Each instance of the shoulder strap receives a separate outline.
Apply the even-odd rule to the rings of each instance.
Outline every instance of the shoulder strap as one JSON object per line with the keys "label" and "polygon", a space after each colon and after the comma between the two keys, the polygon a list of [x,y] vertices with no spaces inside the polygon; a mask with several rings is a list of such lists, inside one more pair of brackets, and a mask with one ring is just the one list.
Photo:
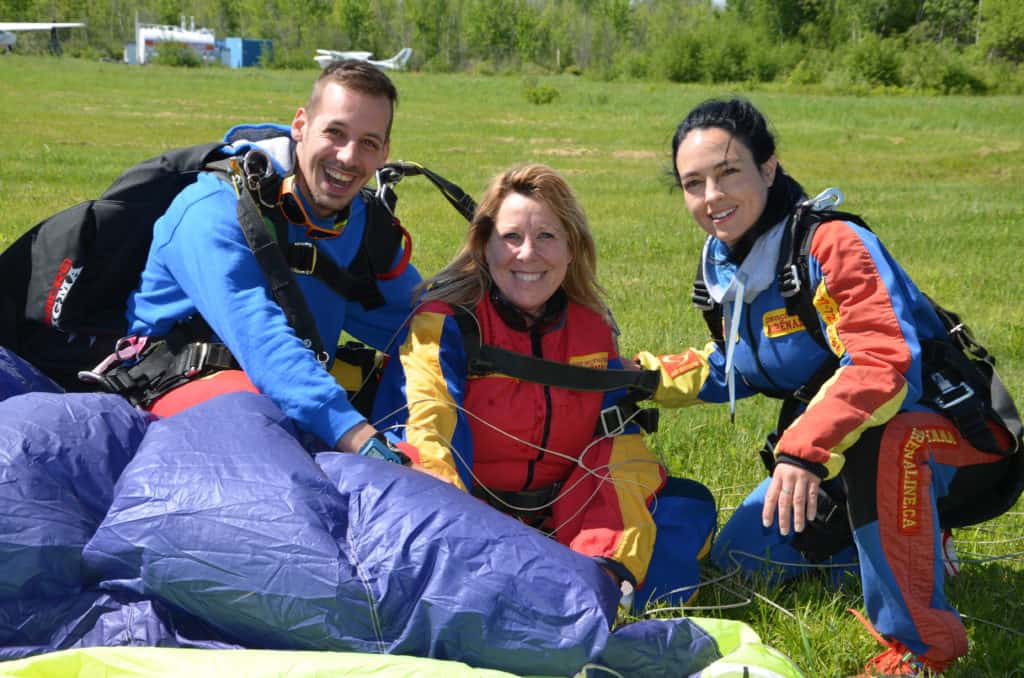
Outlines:
{"label": "shoulder strap", "polygon": [[244,236],[257,261],[267,277],[272,294],[296,333],[313,352],[322,364],[326,364],[330,359],[312,314],[281,248],[270,237],[260,211],[251,194],[244,185],[241,175],[236,173],[231,175],[239,197],[237,214]]}
{"label": "shoulder strap", "polygon": [[[397,278],[408,265],[412,250],[411,239],[392,213],[391,207],[386,205],[371,192],[364,190],[362,194],[366,208],[366,219],[361,243],[349,265],[345,267],[338,265],[332,258],[323,254],[315,243],[300,242],[284,246],[288,262],[293,272],[316,277],[324,282],[343,298],[360,303],[365,309],[370,310],[383,306],[386,301],[378,286],[376,281]],[[403,258],[395,265],[391,266],[404,240]],[[276,211],[275,219],[280,219],[280,213]]]}
{"label": "shoulder strap", "polygon": [[411,176],[422,175],[432,182],[455,209],[467,221],[471,221],[476,208],[476,202],[463,191],[461,187],[418,163],[406,161],[397,161],[384,165],[379,172],[379,179],[390,185],[400,180],[402,176]]}
{"label": "shoulder strap", "polygon": [[703,260],[699,258],[692,288],[691,300],[695,307],[700,310],[710,333],[713,339],[720,349],[724,350],[725,344],[722,307],[712,299],[703,278]]}
{"label": "shoulder strap", "polygon": [[548,386],[577,390],[606,392],[621,389],[625,389],[643,394],[641,399],[652,396],[660,383],[660,372],[649,370],[600,369],[567,364],[526,355],[491,345],[482,344],[476,319],[471,312],[461,307],[455,307],[454,317],[462,333],[469,374],[476,375],[498,373],[519,379]]}
{"label": "shoulder strap", "polygon": [[787,313],[799,317],[806,330],[817,343],[831,353],[829,342],[822,332],[813,301],[815,291],[810,283],[809,255],[814,235],[822,223],[833,221],[848,221],[870,230],[866,223],[856,214],[832,210],[818,210],[810,208],[804,202],[789,218],[783,238],[777,272],[781,292],[786,301]]}

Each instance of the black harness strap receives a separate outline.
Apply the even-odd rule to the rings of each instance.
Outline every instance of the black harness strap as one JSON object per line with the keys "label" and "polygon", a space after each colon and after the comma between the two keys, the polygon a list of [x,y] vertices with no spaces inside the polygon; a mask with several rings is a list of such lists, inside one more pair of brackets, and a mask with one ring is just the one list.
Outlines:
{"label": "black harness strap", "polygon": [[646,370],[604,369],[583,367],[526,355],[498,347],[481,343],[477,322],[474,316],[465,309],[456,308],[455,318],[462,332],[467,354],[469,373],[473,375],[496,373],[548,386],[577,390],[606,392],[621,389],[633,389],[649,397],[655,393],[660,382],[659,371]]}
{"label": "black harness strap", "polygon": [[129,365],[120,365],[101,374],[81,373],[85,379],[100,386],[110,392],[121,394],[137,406],[147,407],[163,394],[191,380],[217,371],[240,368],[225,344],[208,341],[212,332],[201,316],[195,316],[188,322],[177,325],[166,337],[149,343],[139,355],[139,360]]}
{"label": "black harness strap", "polygon": [[[386,300],[377,285],[377,279],[388,271],[401,243],[403,232],[392,213],[398,200],[390,186],[385,184],[382,190],[384,205],[372,191],[361,190],[366,212],[363,237],[356,253],[348,267],[339,266],[330,256],[323,254],[314,242],[289,243],[289,224],[292,220],[286,202],[279,195],[283,178],[274,172],[267,156],[260,152],[250,152],[244,158],[235,186],[240,198],[239,214],[241,219],[241,195],[246,192],[253,207],[273,225],[273,235],[277,245],[284,251],[287,264],[293,273],[317,277],[341,297],[360,303],[367,311],[384,306]],[[347,219],[348,207],[339,219]],[[253,192],[259,197],[260,206],[252,196]]]}
{"label": "black harness strap", "polygon": [[289,324],[322,364],[326,365],[330,358],[324,349],[325,345],[316,326],[315,321],[281,248],[270,238],[261,213],[250,193],[242,183],[241,175],[232,175],[239,197],[237,212],[242,231],[249,246],[267,278],[272,295],[284,312]]}
{"label": "black harness strap", "polygon": [[421,175],[425,177],[435,185],[449,202],[467,221],[471,221],[476,208],[476,202],[458,186],[420,164],[406,161],[397,161],[384,165],[380,171],[388,184],[394,184],[403,176],[410,176]]}
{"label": "black harness strap", "polygon": [[454,317],[460,329],[467,358],[468,374],[476,376],[497,373],[518,379],[551,387],[594,392],[604,392],[625,389],[628,393],[615,405],[602,411],[598,422],[597,433],[603,435],[614,435],[621,432],[626,424],[633,420],[650,434],[657,430],[658,410],[638,407],[637,403],[653,396],[660,383],[660,372],[652,370],[601,369],[573,365],[522,354],[495,346],[482,343],[476,318],[468,310],[456,306]]}
{"label": "black harness strap", "polygon": [[526,524],[538,528],[552,515],[552,504],[562,487],[562,483],[558,482],[543,488],[515,491],[501,491],[474,485],[471,491],[472,495],[484,501],[501,512],[512,516]]}
{"label": "black harness strap", "polygon": [[287,245],[287,262],[292,272],[301,275],[311,275],[321,280],[344,298],[358,301],[365,309],[370,310],[384,305],[386,301],[373,279],[366,256],[356,256],[349,268],[337,265],[329,256],[323,255],[315,244],[307,242],[300,242]]}
{"label": "black harness strap", "polygon": [[811,337],[831,355],[832,351],[828,338],[823,334],[813,301],[815,292],[810,285],[809,255],[815,231],[822,223],[830,221],[848,221],[870,230],[866,223],[857,215],[833,210],[810,210],[808,203],[802,203],[795,211],[787,223],[780,249],[780,256],[777,272],[781,293],[785,300],[787,313],[798,317]]}

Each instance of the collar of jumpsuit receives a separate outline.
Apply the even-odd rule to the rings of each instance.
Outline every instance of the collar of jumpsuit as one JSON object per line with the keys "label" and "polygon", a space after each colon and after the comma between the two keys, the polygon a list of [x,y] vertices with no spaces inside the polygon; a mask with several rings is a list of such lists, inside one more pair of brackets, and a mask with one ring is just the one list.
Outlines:
{"label": "collar of jumpsuit", "polygon": [[730,259],[727,244],[711,236],[706,239],[702,256],[702,276],[711,298],[723,307],[723,317],[726,330],[726,380],[729,397],[729,409],[731,418],[735,416],[735,383],[734,354],[743,307],[771,285],[775,278],[786,222],[785,218],[759,237],[741,263],[737,264]]}

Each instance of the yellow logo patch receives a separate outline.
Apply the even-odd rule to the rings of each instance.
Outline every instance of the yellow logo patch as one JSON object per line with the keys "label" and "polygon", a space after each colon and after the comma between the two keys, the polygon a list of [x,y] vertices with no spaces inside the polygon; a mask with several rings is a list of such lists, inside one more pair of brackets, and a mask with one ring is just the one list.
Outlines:
{"label": "yellow logo patch", "polygon": [[766,337],[773,338],[784,336],[804,329],[804,325],[798,316],[787,314],[786,309],[782,308],[766,312],[763,317],[763,330]]}
{"label": "yellow logo patch", "polygon": [[813,305],[826,324],[827,335],[831,349],[835,355],[840,356],[845,353],[845,347],[839,336],[837,326],[840,319],[840,315],[838,302],[829,294],[823,282],[817,288],[813,301]]}
{"label": "yellow logo patch", "polygon": [[664,368],[671,379],[674,379],[681,374],[700,368],[702,364],[701,358],[695,350],[690,350],[682,354],[665,355],[659,356],[658,360]]}
{"label": "yellow logo patch", "polygon": [[579,366],[600,369],[607,368],[608,362],[608,352],[600,352],[579,356],[573,356],[569,358],[569,364]]}

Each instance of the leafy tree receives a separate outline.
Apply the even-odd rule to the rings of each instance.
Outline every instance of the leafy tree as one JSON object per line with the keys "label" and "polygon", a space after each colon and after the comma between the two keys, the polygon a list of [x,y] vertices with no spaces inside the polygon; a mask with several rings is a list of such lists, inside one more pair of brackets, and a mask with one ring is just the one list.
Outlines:
{"label": "leafy tree", "polygon": [[467,0],[465,7],[465,29],[469,55],[479,59],[489,59],[497,63],[508,63],[516,51],[516,26],[519,19],[520,5],[519,0]]}
{"label": "leafy tree", "polygon": [[905,32],[917,21],[919,6],[919,0],[857,0],[852,6],[853,13],[857,20],[861,29],[882,36],[888,36]]}
{"label": "leafy tree", "polygon": [[979,44],[989,56],[1008,60],[1018,64],[1024,61],[1024,4],[1018,0],[984,0],[980,5],[980,35]]}
{"label": "leafy tree", "polygon": [[922,33],[931,39],[939,42],[950,40],[958,44],[966,44],[973,43],[976,38],[976,14],[979,4],[978,0],[923,0],[921,14],[923,19],[921,23]]}

